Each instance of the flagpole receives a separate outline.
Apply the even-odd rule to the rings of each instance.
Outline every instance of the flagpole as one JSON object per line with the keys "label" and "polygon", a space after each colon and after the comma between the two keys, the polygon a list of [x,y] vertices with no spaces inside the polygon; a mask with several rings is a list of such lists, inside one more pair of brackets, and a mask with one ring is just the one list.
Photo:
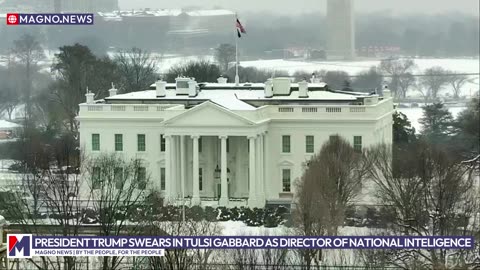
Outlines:
{"label": "flagpole", "polygon": [[[239,82],[238,65],[238,37],[239,36],[235,35],[235,50],[236,48],[235,56],[236,54],[235,61],[236,72],[235,77],[235,85],[238,86],[239,86]],[[237,28],[235,28],[235,33],[237,33]],[[236,20],[238,20],[237,14],[236,16]]]}

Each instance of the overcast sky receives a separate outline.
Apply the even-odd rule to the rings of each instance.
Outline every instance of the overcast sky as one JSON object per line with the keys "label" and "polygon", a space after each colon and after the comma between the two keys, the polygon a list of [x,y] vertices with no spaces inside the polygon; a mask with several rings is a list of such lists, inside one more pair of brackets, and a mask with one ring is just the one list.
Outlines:
{"label": "overcast sky", "polygon": [[[200,6],[205,9],[220,7],[233,10],[240,13],[244,12],[269,11],[282,14],[311,12],[317,10],[324,13],[326,0],[299,0],[295,1],[289,0],[180,0],[176,1],[168,0],[119,0],[121,9],[158,8],[176,8],[196,6]],[[390,14],[423,13],[430,14],[450,12],[463,12],[479,16],[479,0],[354,0],[357,13],[363,13],[384,11]]]}

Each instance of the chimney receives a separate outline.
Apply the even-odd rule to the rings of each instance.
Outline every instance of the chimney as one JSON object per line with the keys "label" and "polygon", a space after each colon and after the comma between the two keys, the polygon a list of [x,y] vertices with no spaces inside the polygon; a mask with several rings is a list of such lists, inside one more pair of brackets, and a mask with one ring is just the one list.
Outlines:
{"label": "chimney", "polygon": [[273,84],[272,79],[268,79],[265,83],[265,97],[267,98],[271,98],[273,95]]}
{"label": "chimney", "polygon": [[228,78],[224,78],[223,76],[220,76],[217,80],[218,83],[221,84],[226,84],[228,80]]}
{"label": "chimney", "polygon": [[165,97],[166,95],[166,82],[161,80],[157,80],[156,83],[156,97]]}
{"label": "chimney", "polygon": [[193,80],[188,81],[188,93],[189,97],[195,97],[197,94],[197,85],[196,81],[192,79]]}
{"label": "chimney", "polygon": [[114,85],[112,81],[112,87],[113,88],[109,89],[109,96],[111,97],[117,95],[117,90]]}
{"label": "chimney", "polygon": [[302,98],[308,98],[308,81],[307,83],[304,79],[304,81],[298,83],[299,91],[299,97]]}
{"label": "chimney", "polygon": [[391,98],[391,92],[388,87],[387,85],[386,85],[383,90],[383,95],[384,99]]}
{"label": "chimney", "polygon": [[85,94],[86,98],[86,103],[89,104],[94,104],[94,93],[90,92],[87,87],[87,93]]}

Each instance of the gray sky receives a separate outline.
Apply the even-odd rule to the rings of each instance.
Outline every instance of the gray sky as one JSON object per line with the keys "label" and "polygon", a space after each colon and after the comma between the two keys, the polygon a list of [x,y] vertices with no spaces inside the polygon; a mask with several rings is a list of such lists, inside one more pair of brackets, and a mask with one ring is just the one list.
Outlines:
{"label": "gray sky", "polygon": [[[153,8],[177,8],[193,6],[200,6],[204,8],[209,8],[220,7],[234,10],[240,13],[245,12],[268,11],[285,14],[311,12],[316,10],[324,12],[326,0],[299,0],[295,1],[289,0],[181,0],[177,1],[165,0],[119,0],[121,9],[135,9],[148,7]],[[478,16],[479,12],[479,0],[354,0],[357,13],[377,12],[382,11],[395,14],[421,13],[428,14],[432,14],[450,12],[462,12]]]}

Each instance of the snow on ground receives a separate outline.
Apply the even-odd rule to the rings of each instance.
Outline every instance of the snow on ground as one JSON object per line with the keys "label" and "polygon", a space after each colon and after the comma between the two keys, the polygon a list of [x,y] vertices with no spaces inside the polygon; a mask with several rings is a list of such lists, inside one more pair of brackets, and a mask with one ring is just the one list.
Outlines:
{"label": "snow on ground", "polygon": [[[338,70],[347,72],[351,75],[357,74],[363,71],[367,71],[370,67],[379,65],[381,60],[349,61],[301,61],[277,59],[271,60],[240,61],[241,67],[254,67],[261,69],[276,71],[287,71],[291,76],[297,71],[305,71],[309,73],[320,70],[334,71]],[[453,72],[462,73],[480,73],[479,59],[471,59],[414,59],[417,67],[414,73],[421,73],[426,69],[435,66],[440,66]],[[158,67],[159,73],[165,73],[173,66],[193,60],[203,59],[205,60],[214,61],[214,57],[209,55],[199,56],[179,56],[172,55],[165,57],[161,57]],[[462,90],[462,95],[470,96],[479,90],[479,84],[480,80],[478,75],[470,77],[472,81],[465,84]],[[408,94],[411,96],[418,96],[420,94],[412,91]],[[445,87],[444,93],[450,92],[450,87]]]}
{"label": "snow on ground", "polygon": [[[297,61],[277,59],[273,60],[242,61],[241,65],[245,67],[254,67],[262,69],[282,70],[287,71],[292,75],[295,71],[304,70],[308,72],[312,72],[316,70],[325,70],[329,71],[334,70],[340,70],[348,72],[350,74],[355,74],[367,70],[373,66],[377,66],[380,64],[380,60],[357,61],[311,61],[307,62],[303,61]],[[471,73],[479,73],[479,59],[414,59],[418,70],[421,71],[434,66],[438,66],[458,72]]]}
{"label": "snow on ground", "polygon": [[[417,133],[421,131],[421,123],[420,125],[419,120],[423,115],[423,109],[420,107],[416,108],[398,108],[397,111],[401,112],[407,116],[412,125],[415,129]],[[455,119],[459,114],[459,113],[465,109],[467,108],[465,107],[448,107],[448,109],[452,114],[452,115]]]}
{"label": "snow on ground", "polygon": [[[291,229],[281,225],[275,228],[255,227],[249,227],[242,222],[238,221],[228,221],[224,222],[219,222],[223,227],[222,235],[225,236],[291,236],[295,235]],[[351,249],[340,249],[336,250],[323,250],[324,262],[328,264],[337,265],[343,264],[344,265],[352,265],[358,262],[358,251]],[[381,235],[382,230],[363,227],[354,227],[346,226],[339,228],[339,235],[344,236],[358,236]]]}
{"label": "snow on ground", "polygon": [[[277,227],[271,228],[265,228],[264,226],[256,227],[249,227],[244,223],[240,221],[226,221],[218,223],[223,227],[222,236],[243,236],[241,235],[249,236],[275,236],[292,235],[292,229],[281,225]],[[368,235],[372,233],[372,229],[364,227],[354,227],[346,226],[344,227],[340,227],[339,231],[339,235],[353,236],[356,235]]]}
{"label": "snow on ground", "polygon": [[[310,73],[318,70],[337,71],[337,70],[344,71],[352,75],[358,74],[363,71],[367,71],[370,67],[379,65],[381,60],[355,61],[312,61],[308,62],[304,61],[297,61],[277,59],[273,60],[242,61],[241,65],[245,67],[255,67],[261,69],[274,70],[278,71],[280,70],[287,71],[291,76],[297,71],[305,71]],[[439,66],[457,73],[480,73],[480,63],[478,58],[476,59],[414,59],[417,66],[414,72],[421,74],[424,70],[435,66]],[[472,81],[465,84],[462,90],[462,95],[470,96],[479,90],[479,75],[471,76]],[[408,93],[412,96],[418,96],[419,93],[412,92]],[[444,92],[450,92],[450,87],[445,87]]]}

